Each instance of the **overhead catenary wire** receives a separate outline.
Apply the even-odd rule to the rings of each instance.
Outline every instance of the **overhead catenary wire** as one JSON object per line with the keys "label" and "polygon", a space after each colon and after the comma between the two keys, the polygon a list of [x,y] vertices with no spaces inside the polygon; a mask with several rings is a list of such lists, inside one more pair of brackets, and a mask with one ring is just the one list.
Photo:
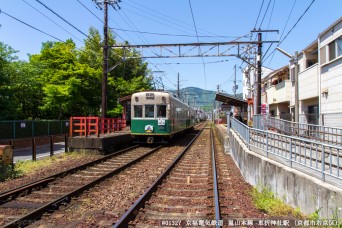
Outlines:
{"label": "overhead catenary wire", "polygon": [[[196,34],[198,43],[200,43],[198,35],[197,27],[195,21],[192,7],[191,2],[191,0],[189,0],[189,4],[192,18]],[[203,56],[200,58],[202,58],[203,66],[204,73],[205,85],[205,90],[207,86],[206,85],[206,69]],[[199,49],[201,56],[202,54],[201,47],[199,45]]]}
{"label": "overhead catenary wire", "polygon": [[59,41],[64,43],[64,41],[58,38],[43,31],[23,21],[7,13],[2,10],[0,10],[0,14],[2,13],[7,16],[10,17],[15,20],[18,21],[23,24],[29,27],[46,35]]}
{"label": "overhead catenary wire", "polygon": [[[122,13],[118,13],[118,14],[122,19],[130,28],[134,29],[135,28],[136,30],[136,26],[134,24],[125,13],[126,12],[122,12],[123,15],[120,14]],[[142,34],[137,34],[137,37],[143,42],[149,43],[148,42],[144,37]],[[160,71],[161,71],[151,60],[147,59],[145,60],[150,63],[153,66]],[[175,86],[171,81],[166,75],[163,75],[171,84]]]}
{"label": "overhead catenary wire", "polygon": [[[193,25],[190,24],[180,20],[176,18],[171,17],[153,9],[146,7],[146,6],[133,1],[130,1],[130,2],[139,6],[140,7],[136,7],[128,3],[129,1],[130,0],[124,2],[124,3],[131,7],[143,12],[144,12],[149,15],[154,16],[159,19],[166,21],[172,24],[172,25],[176,25],[185,29],[186,29],[187,32],[190,27],[191,29]],[[204,34],[204,33],[213,35],[215,37],[221,37],[218,35],[213,33],[197,27],[198,31],[199,29],[199,34]],[[148,10],[149,12],[145,11]],[[210,36],[207,37],[210,38]],[[142,9],[147,9],[145,10]]]}
{"label": "overhead catenary wire", "polygon": [[[130,30],[126,29],[116,28],[112,27],[111,29],[115,29],[121,31],[132,32],[146,34],[157,35],[164,36],[168,36],[185,37],[189,37],[193,38],[198,36],[191,35],[181,34],[173,34],[163,33],[151,32],[135,30]],[[199,35],[198,37],[205,38],[240,38],[237,36],[223,36],[225,35],[209,36]]]}
{"label": "overhead catenary wire", "polygon": [[[189,62],[191,63],[184,62],[180,63],[181,62],[169,63],[165,62],[167,63],[159,63],[156,65],[188,65],[186,64],[191,65],[195,65],[204,64],[202,63]],[[226,62],[231,61],[229,60],[221,60],[217,61],[205,62],[205,64],[212,64]]]}

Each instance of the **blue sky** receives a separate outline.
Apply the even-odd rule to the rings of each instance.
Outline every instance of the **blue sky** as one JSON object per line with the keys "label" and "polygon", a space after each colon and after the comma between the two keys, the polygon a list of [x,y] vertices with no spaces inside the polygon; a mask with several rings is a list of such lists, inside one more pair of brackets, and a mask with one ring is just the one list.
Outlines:
{"label": "blue sky", "polygon": [[[123,0],[119,5],[121,9],[109,8],[109,26],[113,28],[119,42],[126,40],[133,44],[188,43],[198,42],[191,12],[191,8],[199,36],[212,36],[198,38],[200,42],[223,42],[230,41],[250,33],[254,29],[277,29],[279,33],[270,33],[262,35],[264,40],[277,40],[284,38],[313,0],[190,0],[191,7],[188,0]],[[234,70],[234,65],[237,65],[238,92],[241,91],[242,74],[239,68],[245,66],[242,61],[234,57],[213,57],[209,58],[196,58],[148,59],[149,67],[154,73],[155,77],[161,77],[166,88],[176,89],[177,76],[179,72],[181,88],[192,86],[215,91],[218,84],[225,92],[232,93]],[[85,36],[73,28],[49,11],[35,0],[0,0],[0,6],[1,10],[61,40],[72,38],[78,47],[82,47]],[[342,0],[315,0],[311,7],[284,41],[280,44],[280,48],[292,54],[303,49],[309,44],[316,39],[317,35],[341,16]],[[0,41],[19,51],[17,54],[20,59],[27,60],[27,54],[39,53],[42,42],[55,39],[30,28],[1,13],[0,18]],[[103,20],[103,11],[97,8],[91,0],[40,0],[73,25],[79,30],[87,34],[90,26],[96,27],[102,34],[103,24],[97,17]],[[263,62],[263,66],[276,69],[288,63],[288,58],[277,52]],[[188,36],[170,36],[124,31],[129,30],[162,34],[183,35]],[[256,40],[255,35],[249,35],[240,41]],[[268,45],[264,45],[263,54],[268,49]],[[274,50],[274,44],[268,52],[266,56]],[[92,15],[88,9],[97,16]]]}

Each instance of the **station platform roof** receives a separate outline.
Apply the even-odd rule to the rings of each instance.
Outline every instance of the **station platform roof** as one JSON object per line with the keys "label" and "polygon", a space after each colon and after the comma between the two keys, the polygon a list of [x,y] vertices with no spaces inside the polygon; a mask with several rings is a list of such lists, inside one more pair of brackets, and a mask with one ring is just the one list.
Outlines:
{"label": "station platform roof", "polygon": [[219,101],[229,105],[238,106],[243,107],[248,105],[246,104],[248,104],[246,100],[239,99],[233,96],[225,94],[219,93],[217,93],[215,99],[217,101]]}

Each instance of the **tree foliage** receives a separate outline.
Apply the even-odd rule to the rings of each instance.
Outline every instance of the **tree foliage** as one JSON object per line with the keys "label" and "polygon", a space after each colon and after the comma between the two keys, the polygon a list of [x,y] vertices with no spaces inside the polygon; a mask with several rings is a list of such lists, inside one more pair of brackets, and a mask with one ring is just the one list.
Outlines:
{"label": "tree foliage", "polygon": [[[31,55],[28,62],[18,60],[13,49],[0,42],[0,111],[1,119],[61,119],[75,116],[100,115],[103,52],[100,33],[95,28],[90,28],[88,38],[84,40],[84,47],[77,49],[75,44],[71,39],[64,42],[43,42],[40,53]],[[115,116],[121,114],[122,108],[117,102],[119,97],[138,91],[151,89],[151,80],[147,66],[142,60],[137,52],[119,49],[109,51],[108,67],[117,66],[108,73],[108,115]],[[113,34],[109,34],[109,45],[116,44]]]}

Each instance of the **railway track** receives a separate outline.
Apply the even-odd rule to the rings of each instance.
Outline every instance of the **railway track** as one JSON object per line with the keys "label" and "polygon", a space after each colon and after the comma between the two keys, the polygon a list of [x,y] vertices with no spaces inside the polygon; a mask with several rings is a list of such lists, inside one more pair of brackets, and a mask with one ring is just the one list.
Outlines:
{"label": "railway track", "polygon": [[[78,175],[74,179],[56,178],[62,182],[48,182],[47,187],[34,187],[28,195],[24,192],[10,200],[2,203],[0,207],[0,212],[1,220],[10,219],[5,226],[10,227],[26,226],[33,227],[90,227],[94,226],[105,227],[140,227],[163,226],[223,226],[231,224],[237,225],[247,221],[254,222],[267,216],[256,209],[251,208],[251,199],[245,200],[251,188],[247,188],[233,161],[226,156],[221,148],[216,148],[216,142],[212,138],[211,128],[204,128],[201,134],[197,134],[200,130],[185,135],[174,144],[160,149],[146,156],[138,162],[123,169],[114,175],[86,188],[74,195],[66,197],[60,186],[76,187],[78,183],[83,183],[91,177],[98,178],[101,168],[108,169],[109,163],[98,163],[99,167],[93,167],[80,175],[80,171],[66,176]],[[53,204],[38,213],[36,208],[22,207],[42,203],[35,200],[41,200],[40,195],[44,195],[44,201],[48,198],[60,199],[57,204]],[[126,153],[122,154],[123,160],[118,166],[130,160]],[[21,208],[7,206],[21,202]],[[30,203],[24,206],[24,202]],[[118,156],[115,161],[119,161]]]}
{"label": "railway track", "polygon": [[63,205],[59,208],[44,214],[40,219],[35,221],[29,227],[37,227],[41,225],[49,227],[53,226],[85,227],[97,225],[109,227],[117,221],[125,212],[131,206],[132,202],[135,202],[153,182],[170,164],[193,138],[194,134],[186,134],[179,140],[172,145],[162,148],[122,171],[116,175],[103,181],[77,197],[72,197],[70,203]]}
{"label": "railway track", "polygon": [[7,227],[16,227],[25,226],[35,221],[45,213],[52,210],[57,210],[59,206],[70,202],[71,198],[79,195],[104,180],[116,174],[146,157],[160,149],[160,146],[154,149],[144,148],[140,148],[135,146],[86,164],[72,169],[25,185],[15,189],[0,193],[0,198],[1,202],[0,209],[0,225]]}
{"label": "railway track", "polygon": [[203,225],[217,225],[221,224],[219,211],[217,189],[217,182],[214,174],[212,168],[214,166],[212,154],[210,149],[211,145],[210,129],[207,128],[193,140],[193,145],[189,144],[185,149],[160,177],[149,188],[115,224],[114,227],[125,227],[129,225],[136,227],[163,226],[176,226]]}
{"label": "railway track", "polygon": [[224,150],[220,144],[218,139],[216,136],[214,141],[215,151],[215,156],[217,171],[217,177],[219,197],[220,214],[221,218],[224,222],[224,227],[225,225],[238,227],[241,226],[258,226],[257,222],[261,219],[267,219],[268,216],[256,209],[249,206],[253,200],[250,194],[250,189],[243,183],[245,182],[234,162],[230,157],[224,154]]}

